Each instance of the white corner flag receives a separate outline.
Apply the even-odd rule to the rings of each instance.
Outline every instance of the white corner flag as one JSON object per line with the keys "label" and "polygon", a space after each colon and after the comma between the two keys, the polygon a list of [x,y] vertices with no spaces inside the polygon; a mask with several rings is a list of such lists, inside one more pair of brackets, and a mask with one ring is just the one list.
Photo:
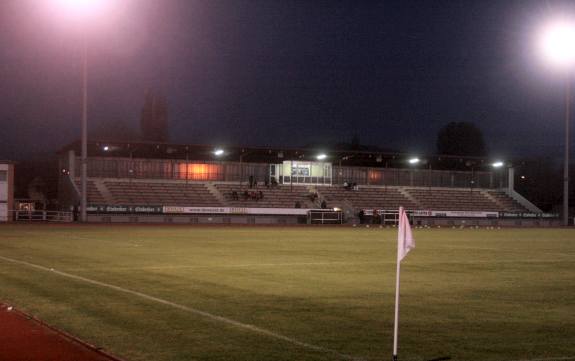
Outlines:
{"label": "white corner flag", "polygon": [[397,361],[398,330],[399,299],[400,273],[400,263],[411,249],[415,248],[415,241],[412,235],[411,229],[407,215],[403,207],[399,207],[399,214],[398,236],[397,251],[396,281],[395,307],[394,330],[393,359],[393,361]]}
{"label": "white corner flag", "polygon": [[404,258],[411,249],[415,248],[415,243],[413,239],[408,217],[403,207],[400,207],[399,212],[399,217],[398,240],[398,264]]}

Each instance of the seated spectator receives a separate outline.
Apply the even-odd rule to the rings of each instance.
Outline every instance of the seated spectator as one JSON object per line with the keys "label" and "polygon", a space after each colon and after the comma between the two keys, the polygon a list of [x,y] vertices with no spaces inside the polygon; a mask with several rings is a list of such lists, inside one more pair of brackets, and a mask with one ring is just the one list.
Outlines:
{"label": "seated spectator", "polygon": [[232,193],[232,199],[235,200],[239,200],[239,196],[237,191],[233,190]]}
{"label": "seated spectator", "polygon": [[325,200],[322,200],[321,204],[321,208],[324,209],[328,208],[327,207],[327,204]]}
{"label": "seated spectator", "polygon": [[309,199],[313,202],[315,202],[317,200],[318,196],[317,192],[314,192],[309,194]]}
{"label": "seated spectator", "polygon": [[275,177],[271,177],[271,186],[274,187],[278,186],[278,183]]}
{"label": "seated spectator", "polygon": [[295,208],[301,208],[301,204],[300,201],[296,201],[295,204]]}
{"label": "seated spectator", "polygon": [[244,200],[248,200],[249,196],[250,196],[248,191],[246,189],[243,194],[243,198]]}
{"label": "seated spectator", "polygon": [[258,193],[258,199],[263,199],[264,197],[264,195],[262,191],[260,190]]}

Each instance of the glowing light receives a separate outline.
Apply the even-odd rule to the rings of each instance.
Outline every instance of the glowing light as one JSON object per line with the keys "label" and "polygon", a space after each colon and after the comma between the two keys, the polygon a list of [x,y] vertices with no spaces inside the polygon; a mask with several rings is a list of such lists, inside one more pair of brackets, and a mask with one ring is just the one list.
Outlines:
{"label": "glowing light", "polygon": [[224,154],[224,150],[222,149],[217,149],[213,151],[214,155],[219,156],[223,155]]}
{"label": "glowing light", "polygon": [[505,164],[501,161],[497,161],[493,163],[492,162],[492,166],[495,168],[499,168],[503,166]]}
{"label": "glowing light", "polygon": [[561,67],[574,66],[575,64],[575,22],[559,21],[547,26],[541,33],[539,41],[539,45],[545,58],[554,65]]}
{"label": "glowing light", "polygon": [[327,155],[325,154],[319,154],[318,156],[317,154],[317,159],[319,160],[323,160],[327,158]]}
{"label": "glowing light", "polygon": [[178,177],[180,179],[184,179],[202,181],[211,181],[218,180],[220,175],[222,171],[222,167],[220,165],[212,164],[185,163],[180,163],[177,167]]}
{"label": "glowing light", "polygon": [[104,146],[103,149],[104,151],[108,151],[110,149],[109,146]]}
{"label": "glowing light", "polygon": [[410,164],[416,164],[420,162],[420,159],[416,157],[409,159],[408,162]]}

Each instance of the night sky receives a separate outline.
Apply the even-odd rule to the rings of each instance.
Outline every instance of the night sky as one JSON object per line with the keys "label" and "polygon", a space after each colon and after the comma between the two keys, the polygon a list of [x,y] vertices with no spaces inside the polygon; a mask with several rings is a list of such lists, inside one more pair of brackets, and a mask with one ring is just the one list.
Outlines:
{"label": "night sky", "polygon": [[492,157],[547,156],[561,159],[563,143],[563,96],[565,77],[542,61],[534,42],[539,28],[557,14],[575,13],[574,1],[407,1],[141,0],[119,0],[101,16],[79,22],[53,7],[53,0],[0,0],[0,159],[18,159],[52,153],[63,145],[79,138],[81,107],[81,26],[87,27],[89,50],[89,125],[91,138],[135,137],[139,132],[139,118],[147,89],[166,95],[169,105],[170,141],[180,143],[259,146],[303,146],[307,144],[349,142],[355,133],[362,143],[423,154],[435,153],[436,134],[441,127],[452,121],[472,121],[482,129]]}

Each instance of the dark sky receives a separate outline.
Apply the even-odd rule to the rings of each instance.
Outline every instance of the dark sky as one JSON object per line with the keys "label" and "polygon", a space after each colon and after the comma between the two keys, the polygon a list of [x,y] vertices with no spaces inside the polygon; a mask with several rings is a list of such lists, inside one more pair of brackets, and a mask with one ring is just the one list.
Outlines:
{"label": "dark sky", "polygon": [[41,153],[53,152],[59,147],[80,137],[81,65],[81,26],[88,28],[89,60],[89,122],[91,137],[104,137],[139,133],[139,118],[146,90],[154,89],[168,98],[171,141],[179,143],[292,146],[323,142],[349,142],[355,133],[363,143],[418,153],[434,153],[437,130],[450,121],[472,121],[482,129],[492,156],[547,155],[560,158],[563,145],[563,75],[549,68],[538,55],[534,42],[539,27],[556,14],[575,13],[574,1],[449,1],[189,0],[117,0],[104,16],[85,20],[80,24],[51,7],[52,0],[0,0],[0,158],[20,159]]}

